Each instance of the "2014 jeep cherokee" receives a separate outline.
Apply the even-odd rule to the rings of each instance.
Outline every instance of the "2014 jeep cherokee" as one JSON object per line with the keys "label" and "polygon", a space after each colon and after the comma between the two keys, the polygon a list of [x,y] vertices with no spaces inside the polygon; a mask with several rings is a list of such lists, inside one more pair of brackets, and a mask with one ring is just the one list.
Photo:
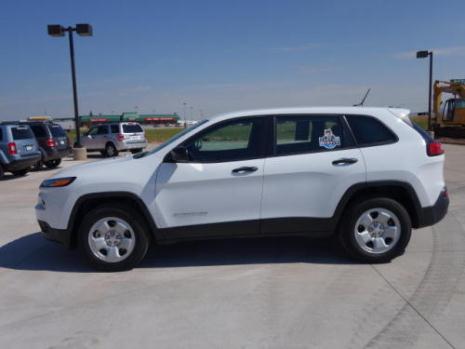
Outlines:
{"label": "2014 jeep cherokee", "polygon": [[447,211],[449,202],[443,175],[444,154],[441,145],[409,120],[407,110],[383,108],[333,107],[327,108],[297,108],[250,111],[227,114],[200,122],[151,151],[128,157],[86,164],[67,169],[42,183],[36,208],[37,219],[45,236],[71,247],[79,245],[87,258],[96,268],[107,270],[123,270],[137,265],[145,255],[150,242],[163,243],[192,239],[288,235],[325,236],[336,234],[344,247],[351,256],[367,262],[384,262],[402,254],[410,239],[411,229],[431,225],[442,219]]}

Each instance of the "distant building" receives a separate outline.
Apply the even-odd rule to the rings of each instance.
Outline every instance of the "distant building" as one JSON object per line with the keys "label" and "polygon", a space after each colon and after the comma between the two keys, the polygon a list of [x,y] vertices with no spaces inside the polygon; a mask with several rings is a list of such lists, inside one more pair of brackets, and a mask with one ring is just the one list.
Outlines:
{"label": "distant building", "polygon": [[[129,121],[137,122],[144,125],[175,126],[180,119],[176,113],[170,114],[139,114],[136,112],[124,112],[121,114],[115,114],[81,115],[80,120],[82,125],[90,126],[93,124],[110,122]],[[74,118],[53,118],[54,121],[61,124],[66,124],[66,126],[74,125]],[[63,126],[65,128],[69,128]]]}

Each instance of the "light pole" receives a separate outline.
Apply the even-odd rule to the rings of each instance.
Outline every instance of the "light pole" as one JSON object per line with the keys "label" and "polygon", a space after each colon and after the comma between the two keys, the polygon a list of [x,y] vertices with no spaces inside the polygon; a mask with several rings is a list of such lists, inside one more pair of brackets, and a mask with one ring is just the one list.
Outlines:
{"label": "light pole", "polygon": [[73,36],[73,32],[75,32],[81,36],[92,36],[93,34],[92,26],[89,24],[76,24],[76,27],[64,27],[61,25],[48,25],[48,35],[55,37],[63,37],[67,31],[68,35],[71,65],[72,83],[73,91],[74,113],[76,133],[76,141],[75,148],[82,148],[80,140],[80,126],[78,106],[77,88],[76,83],[75,62],[74,45]]}
{"label": "light pole", "polygon": [[434,52],[425,50],[423,51],[417,51],[416,53],[416,57],[417,59],[421,59],[429,57],[429,86],[428,105],[428,131],[432,131],[431,123],[432,115],[432,90],[433,68],[433,53]]}
{"label": "light pole", "polygon": [[184,122],[184,128],[188,127],[187,126],[187,117],[186,113],[187,113],[186,109],[187,103],[185,102],[183,102],[183,106]]}

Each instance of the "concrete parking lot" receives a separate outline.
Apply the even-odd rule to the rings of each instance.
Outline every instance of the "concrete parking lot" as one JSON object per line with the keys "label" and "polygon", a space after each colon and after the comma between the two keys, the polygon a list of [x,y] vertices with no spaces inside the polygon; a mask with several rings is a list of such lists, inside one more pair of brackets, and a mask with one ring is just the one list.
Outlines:
{"label": "concrete parking lot", "polygon": [[[56,171],[33,172],[22,178],[5,178],[0,184],[0,348],[165,348],[169,347],[194,348],[366,348],[465,348],[465,146],[449,145],[446,149],[446,176],[451,198],[450,211],[444,220],[432,228],[416,229],[406,254],[389,264],[377,265],[356,264],[342,256],[332,242],[294,238],[208,241],[187,243],[153,248],[140,267],[128,272],[110,274],[94,272],[83,263],[77,251],[68,251],[59,245],[45,240],[39,235],[33,209],[39,183]],[[75,162],[65,161],[61,167],[73,166]]]}

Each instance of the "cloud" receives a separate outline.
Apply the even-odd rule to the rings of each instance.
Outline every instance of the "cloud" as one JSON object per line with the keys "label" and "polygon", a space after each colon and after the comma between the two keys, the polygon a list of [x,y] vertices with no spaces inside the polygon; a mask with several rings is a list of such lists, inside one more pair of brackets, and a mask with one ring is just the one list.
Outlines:
{"label": "cloud", "polygon": [[[432,50],[434,54],[434,55],[439,56],[451,56],[449,57],[456,56],[454,57],[461,56],[465,56],[465,46],[449,46],[451,47],[433,48]],[[416,51],[405,51],[403,52],[399,52],[395,54],[394,55],[395,58],[400,59],[415,59],[416,57]]]}

